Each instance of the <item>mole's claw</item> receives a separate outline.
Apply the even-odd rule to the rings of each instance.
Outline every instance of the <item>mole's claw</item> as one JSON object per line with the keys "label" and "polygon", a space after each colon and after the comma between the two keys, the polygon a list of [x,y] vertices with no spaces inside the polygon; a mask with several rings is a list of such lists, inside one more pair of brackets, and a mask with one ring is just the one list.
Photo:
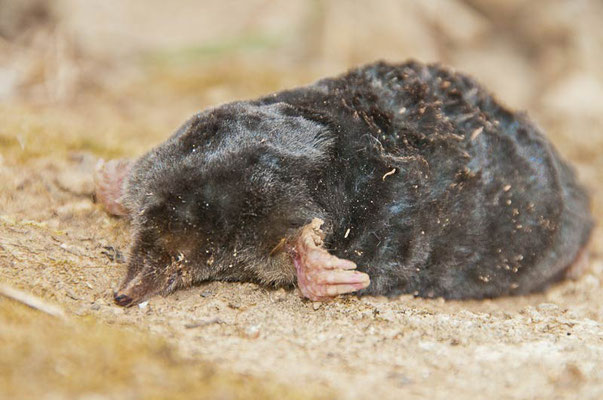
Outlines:
{"label": "mole's claw", "polygon": [[367,287],[370,282],[368,275],[364,274],[367,278],[365,282],[352,284],[348,284],[328,285],[324,287],[323,291],[325,292],[326,298],[330,297],[334,297],[341,294],[351,293],[364,288]]}
{"label": "mole's claw", "polygon": [[328,285],[351,284],[356,284],[368,282],[369,278],[367,274],[358,271],[340,270],[318,270],[315,275],[315,281],[319,284]]}
{"label": "mole's claw", "polygon": [[349,293],[366,288],[370,283],[370,277],[365,273],[355,270],[356,264],[349,260],[341,259],[328,253],[328,251],[321,247],[322,241],[316,239],[321,237],[318,224],[314,221],[303,229],[297,241],[293,255],[294,264],[297,272],[297,284],[303,296],[315,301],[324,301],[341,294]]}
{"label": "mole's claw", "polygon": [[114,296],[114,300],[116,304],[120,306],[125,307],[132,305],[132,298],[124,294],[120,294],[118,293]]}
{"label": "mole's claw", "polygon": [[356,268],[356,264],[349,260],[339,258],[328,253],[326,250],[322,251],[308,251],[307,256],[307,261],[313,264],[320,264],[323,269],[330,270],[352,270]]}

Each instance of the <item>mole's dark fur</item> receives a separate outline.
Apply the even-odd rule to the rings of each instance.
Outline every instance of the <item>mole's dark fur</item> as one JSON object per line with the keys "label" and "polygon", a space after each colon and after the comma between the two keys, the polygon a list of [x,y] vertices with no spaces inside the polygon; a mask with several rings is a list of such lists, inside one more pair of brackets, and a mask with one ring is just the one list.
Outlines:
{"label": "mole's dark fur", "polygon": [[135,162],[127,181],[123,202],[133,219],[134,239],[127,281],[146,268],[157,275],[175,260],[190,264],[185,274],[180,271],[154,292],[166,292],[205,280],[253,281],[274,286],[295,285],[295,269],[272,251],[281,239],[291,237],[314,218],[325,220],[325,246],[331,254],[353,261],[372,278],[369,286],[358,294],[441,296],[448,298],[480,298],[533,292],[561,279],[586,245],[592,228],[587,195],[568,166],[526,115],[505,109],[473,79],[440,66],[411,62],[400,65],[378,63],[361,67],[339,77],[320,81],[312,85],[273,94],[258,100],[226,104],[194,115],[171,138]]}

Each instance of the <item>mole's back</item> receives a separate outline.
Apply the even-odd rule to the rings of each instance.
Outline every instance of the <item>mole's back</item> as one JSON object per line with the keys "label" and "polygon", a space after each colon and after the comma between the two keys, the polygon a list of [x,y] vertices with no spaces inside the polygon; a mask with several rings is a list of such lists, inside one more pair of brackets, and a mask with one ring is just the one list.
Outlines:
{"label": "mole's back", "polygon": [[425,188],[417,204],[418,209],[427,210],[427,215],[421,218],[422,211],[417,211],[422,232],[429,232],[431,239],[420,250],[430,249],[424,264],[434,270],[425,272],[426,279],[414,289],[421,294],[438,294],[450,297],[478,297],[525,293],[541,289],[561,278],[586,245],[592,228],[588,198],[584,190],[577,182],[574,174],[548,141],[525,115],[510,112],[502,107],[472,79],[434,66],[412,64],[401,69],[407,83],[401,90],[390,83],[392,79],[391,69],[381,76],[385,93],[380,98],[385,100],[382,106],[395,116],[391,133],[395,138],[382,135],[391,156],[421,155],[428,166],[426,176],[421,183]]}
{"label": "mole's back", "polygon": [[325,190],[314,193],[332,216],[333,234],[327,240],[336,255],[354,260],[371,277],[371,284],[364,293],[383,294],[413,293],[423,296],[442,296],[450,298],[476,298],[525,293],[541,289],[562,277],[586,245],[592,228],[588,197],[570,168],[559,156],[550,143],[525,115],[507,110],[471,78],[439,66],[412,62],[400,65],[379,63],[356,69],[338,78],[323,80],[312,86],[265,98],[264,102],[286,102],[321,120],[328,122],[340,140],[332,159],[333,168],[319,178]]}

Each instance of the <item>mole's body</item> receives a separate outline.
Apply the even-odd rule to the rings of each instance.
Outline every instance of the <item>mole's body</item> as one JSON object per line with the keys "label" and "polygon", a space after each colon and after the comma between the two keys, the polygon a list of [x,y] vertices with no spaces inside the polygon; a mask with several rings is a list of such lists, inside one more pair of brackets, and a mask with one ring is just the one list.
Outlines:
{"label": "mole's body", "polygon": [[120,305],[132,304],[157,293],[164,293],[205,280],[253,281],[274,286],[298,285],[306,297],[320,300],[342,293],[393,295],[404,293],[451,298],[480,298],[533,292],[563,278],[587,243],[592,226],[587,195],[555,150],[526,116],[506,110],[470,78],[435,65],[428,66],[413,62],[402,65],[372,64],[310,86],[277,93],[255,101],[230,103],[195,115],[168,140],[133,164],[118,162],[106,163],[99,176],[99,197],[115,214],[129,214],[133,220],[134,238],[128,275],[115,299]]}

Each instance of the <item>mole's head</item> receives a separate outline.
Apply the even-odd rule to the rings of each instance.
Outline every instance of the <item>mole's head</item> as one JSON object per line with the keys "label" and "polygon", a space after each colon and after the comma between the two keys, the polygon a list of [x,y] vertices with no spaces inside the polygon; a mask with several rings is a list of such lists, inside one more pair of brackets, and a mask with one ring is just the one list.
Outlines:
{"label": "mole's head", "polygon": [[[224,112],[221,108],[192,120],[172,138],[140,159],[132,168],[124,201],[133,222],[134,236],[127,276],[114,298],[117,303],[124,306],[136,304],[156,294],[166,294],[200,281],[219,278],[243,278],[245,261],[269,252],[281,240],[316,216],[304,176],[319,166],[316,148],[306,149],[299,136],[289,148],[279,132],[288,131],[302,136],[316,125],[301,119],[287,119],[272,110],[261,112],[253,110],[238,108],[236,114]],[[326,142],[310,133],[312,144]],[[282,126],[282,120],[287,120],[287,126]]]}

